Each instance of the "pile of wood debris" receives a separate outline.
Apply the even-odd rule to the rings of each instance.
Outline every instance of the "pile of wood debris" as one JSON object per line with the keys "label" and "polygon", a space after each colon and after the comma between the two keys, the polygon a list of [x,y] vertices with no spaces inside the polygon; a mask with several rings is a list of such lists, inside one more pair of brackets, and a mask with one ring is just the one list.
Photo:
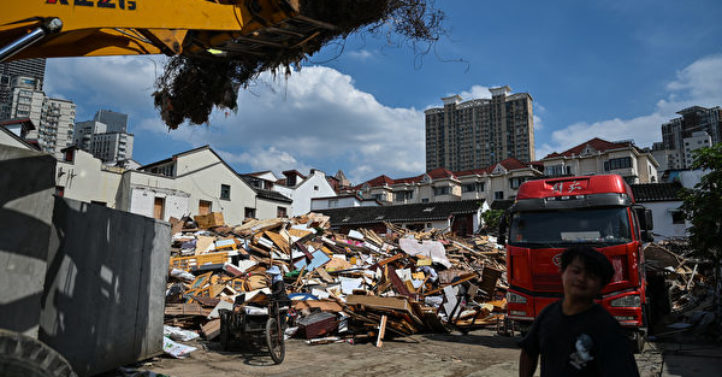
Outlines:
{"label": "pile of wood debris", "polygon": [[666,328],[655,336],[672,335],[689,331],[700,334],[705,333],[712,329],[715,318],[715,300],[713,275],[713,265],[710,261],[693,258],[692,249],[685,240],[668,240],[648,245],[644,250],[648,282],[656,276],[665,281],[664,297],[652,297],[652,303],[655,299],[662,302],[662,307],[657,306],[656,310],[670,314]]}
{"label": "pile of wood debris", "polygon": [[323,342],[373,340],[380,346],[385,336],[405,336],[420,332],[445,332],[451,329],[467,330],[485,325],[496,325],[505,311],[506,276],[503,250],[498,248],[493,237],[477,236],[471,239],[461,239],[436,231],[415,233],[388,223],[389,231],[382,235],[363,229],[343,234],[329,231],[329,217],[313,213],[292,219],[252,220],[237,226],[225,226],[220,212],[188,219],[172,219],[173,239],[165,313],[167,325],[200,332],[209,341],[220,335],[219,309],[239,310],[245,303],[236,302],[239,295],[255,300],[268,294],[272,271],[279,271],[291,302],[288,333],[305,338],[309,344]]}

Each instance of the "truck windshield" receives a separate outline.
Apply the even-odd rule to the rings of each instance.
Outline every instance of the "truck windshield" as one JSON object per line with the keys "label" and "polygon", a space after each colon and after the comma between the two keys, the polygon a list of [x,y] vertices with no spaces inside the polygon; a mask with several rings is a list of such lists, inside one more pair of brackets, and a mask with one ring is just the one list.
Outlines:
{"label": "truck windshield", "polygon": [[618,207],[616,208],[600,208],[560,211],[520,212],[513,215],[510,228],[509,243],[514,245],[530,247],[563,247],[577,243],[611,245],[631,242],[631,231],[626,207]]}

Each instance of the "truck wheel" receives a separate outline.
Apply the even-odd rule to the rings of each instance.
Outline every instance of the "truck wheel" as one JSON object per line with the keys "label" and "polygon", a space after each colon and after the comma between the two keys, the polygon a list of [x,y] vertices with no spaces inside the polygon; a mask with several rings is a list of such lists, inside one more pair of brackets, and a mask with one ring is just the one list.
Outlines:
{"label": "truck wheel", "polygon": [[645,346],[646,340],[644,334],[640,331],[634,331],[632,335],[630,340],[631,344],[631,349],[633,354],[639,354],[643,352]]}
{"label": "truck wheel", "polygon": [[51,348],[39,341],[30,337],[18,333],[5,330],[0,330],[0,369],[3,377],[77,377],[67,361],[59,354]]}

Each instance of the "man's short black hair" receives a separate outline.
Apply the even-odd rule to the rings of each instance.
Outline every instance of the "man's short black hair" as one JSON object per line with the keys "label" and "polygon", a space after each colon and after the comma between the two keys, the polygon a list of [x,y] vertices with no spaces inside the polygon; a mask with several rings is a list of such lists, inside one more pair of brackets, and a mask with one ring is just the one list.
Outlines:
{"label": "man's short black hair", "polygon": [[610,281],[614,274],[614,268],[606,256],[593,248],[588,246],[576,246],[565,250],[561,256],[561,267],[562,273],[575,259],[579,258],[583,265],[586,271],[600,278],[601,282],[601,288],[604,288]]}

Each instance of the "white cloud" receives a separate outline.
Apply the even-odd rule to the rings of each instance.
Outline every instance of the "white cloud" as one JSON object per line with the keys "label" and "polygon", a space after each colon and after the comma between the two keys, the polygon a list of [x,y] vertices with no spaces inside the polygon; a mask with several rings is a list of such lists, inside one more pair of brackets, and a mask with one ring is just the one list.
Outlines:
{"label": "white cloud", "polygon": [[[257,170],[299,168],[314,165],[324,165],[332,173],[339,167],[345,166],[360,173],[351,175],[353,179],[369,179],[364,172],[394,175],[420,174],[425,169],[424,142],[424,112],[411,108],[393,108],[382,105],[370,94],[356,89],[351,77],[330,68],[313,66],[295,72],[287,79],[273,77],[264,73],[252,88],[239,93],[237,113],[229,116],[218,110],[211,115],[210,126],[185,126],[169,134],[176,139],[189,141],[196,145],[210,144],[212,147],[234,153],[236,158],[228,156],[229,160],[247,163]],[[372,168],[358,170],[359,165]]]}
{"label": "white cloud", "polygon": [[535,130],[539,130],[543,128],[543,123],[542,118],[536,115],[533,115],[534,128]]}
{"label": "white cloud", "polygon": [[465,100],[478,99],[491,99],[491,92],[489,91],[489,87],[478,85],[473,85],[470,89],[466,91],[462,91],[459,95]]}
{"label": "white cloud", "polygon": [[[552,145],[545,145],[538,151],[562,151],[579,144],[594,137],[599,137],[611,141],[631,139],[640,147],[650,146],[654,141],[661,141],[661,124],[677,116],[676,112],[682,109],[693,105],[708,106],[717,106],[722,105],[722,55],[713,55],[698,60],[678,72],[675,79],[666,85],[667,93],[666,98],[660,99],[652,113],[629,119],[621,119],[617,118],[590,123],[586,122],[578,122],[552,133]],[[537,159],[545,156],[538,152]]]}
{"label": "white cloud", "polygon": [[45,92],[52,97],[57,96],[76,101],[77,105],[86,113],[92,114],[97,110],[103,108],[133,114],[146,113],[146,117],[154,110],[151,95],[155,78],[163,72],[164,57],[160,56],[146,57],[127,57],[114,56],[110,57],[48,59],[45,88]]}
{"label": "white cloud", "polygon": [[352,58],[358,60],[365,61],[371,59],[374,55],[369,51],[365,49],[360,49],[362,50],[356,50],[348,52],[347,55]]}
{"label": "white cloud", "polygon": [[292,155],[287,152],[279,150],[276,147],[272,146],[265,149],[255,148],[251,151],[238,154],[231,153],[221,150],[216,150],[225,161],[231,163],[238,163],[250,165],[253,171],[270,170],[278,173],[287,170],[294,169],[302,171],[310,169],[297,160]]}

